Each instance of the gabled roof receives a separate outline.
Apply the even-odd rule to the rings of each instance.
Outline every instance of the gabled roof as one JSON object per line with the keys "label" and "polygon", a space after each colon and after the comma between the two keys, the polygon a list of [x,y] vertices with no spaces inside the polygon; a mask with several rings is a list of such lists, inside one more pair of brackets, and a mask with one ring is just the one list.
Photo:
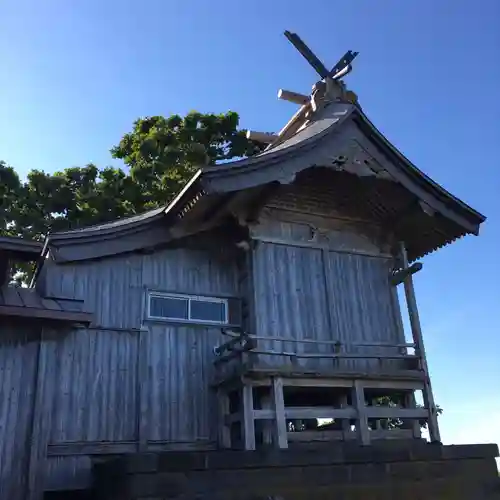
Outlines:
{"label": "gabled roof", "polygon": [[[352,199],[352,203],[374,207],[377,203],[378,223],[398,228],[396,236],[406,242],[410,259],[416,259],[467,234],[478,234],[480,225],[486,218],[426,176],[389,142],[376,128],[354,100],[345,98],[345,94],[337,89],[335,99],[327,94],[316,101],[313,108],[305,104],[285,127],[273,144],[260,154],[240,160],[201,168],[170,204],[140,215],[79,230],[51,234],[45,245],[53,249],[56,260],[77,260],[108,255],[118,251],[132,251],[141,246],[140,239],[131,236],[141,234],[150,239],[148,244],[177,238],[186,234],[179,226],[189,219],[192,231],[193,221],[204,222],[222,209],[234,196],[260,197],[265,186],[293,184],[302,172],[320,167],[335,173],[347,173],[359,181],[346,183],[358,193],[358,199]],[[90,255],[67,252],[62,248],[86,244],[98,245],[120,237],[129,242],[120,249],[108,244],[100,251],[95,246]],[[365,179],[373,179],[370,189],[362,188],[366,183]],[[364,193],[365,199],[359,199],[359,193]],[[331,176],[331,182],[336,184],[335,176]]]}

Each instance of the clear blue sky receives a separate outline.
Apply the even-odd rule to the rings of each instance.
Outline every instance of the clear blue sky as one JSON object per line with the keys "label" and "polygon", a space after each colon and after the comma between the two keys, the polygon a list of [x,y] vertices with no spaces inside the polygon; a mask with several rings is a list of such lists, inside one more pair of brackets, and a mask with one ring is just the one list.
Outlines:
{"label": "clear blue sky", "polygon": [[32,168],[52,171],[93,161],[101,166],[111,163],[109,151],[138,116],[187,112],[192,109],[219,112],[231,109],[241,113],[242,126],[266,131],[278,131],[295,111],[294,105],[276,100],[279,87],[307,93],[317,76],[281,34],[285,29],[298,32],[329,67],[348,49],[361,51],[348,80],[349,87],[356,91],[367,115],[408,158],[442,185],[489,217],[479,238],[468,237],[425,259],[423,271],[415,278],[436,399],[445,411],[441,420],[443,439],[448,442],[500,441],[500,284],[497,258],[500,241],[500,222],[498,218],[500,115],[500,2],[496,0],[421,0],[337,1],[255,0],[251,1],[153,0],[146,2],[119,0],[72,2],[65,0],[5,0],[0,7],[0,52],[2,69],[0,83],[0,158],[16,167],[22,175]]}

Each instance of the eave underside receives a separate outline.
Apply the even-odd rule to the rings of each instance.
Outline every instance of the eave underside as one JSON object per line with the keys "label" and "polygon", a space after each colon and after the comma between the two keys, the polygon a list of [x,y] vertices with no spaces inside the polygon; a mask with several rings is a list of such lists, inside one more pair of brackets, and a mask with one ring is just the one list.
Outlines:
{"label": "eave underside", "polygon": [[333,210],[351,224],[365,226],[369,224],[381,231],[385,238],[390,239],[395,244],[400,241],[404,241],[407,247],[409,259],[416,260],[468,233],[461,227],[439,214],[428,215],[422,209],[417,198],[401,186],[393,182],[372,177],[359,177],[343,172],[334,172],[328,169],[319,167],[304,171],[298,175],[296,181],[288,186],[281,186],[275,195],[284,205],[287,198],[292,201],[304,195],[316,201],[315,206],[325,208],[324,215]]}

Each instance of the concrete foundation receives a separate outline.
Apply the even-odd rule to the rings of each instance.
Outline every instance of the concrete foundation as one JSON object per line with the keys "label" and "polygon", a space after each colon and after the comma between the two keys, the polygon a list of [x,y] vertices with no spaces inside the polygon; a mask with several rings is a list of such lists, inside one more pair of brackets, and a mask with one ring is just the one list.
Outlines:
{"label": "concrete foundation", "polygon": [[466,500],[500,499],[500,485],[495,457],[499,455],[497,445],[472,445],[446,446],[422,442],[408,443],[385,442],[368,446],[346,443],[320,448],[242,452],[235,451],[185,452],[133,455],[96,465],[93,497],[105,500],[154,500],[167,499],[254,500],[261,499],[300,500],[353,499]]}

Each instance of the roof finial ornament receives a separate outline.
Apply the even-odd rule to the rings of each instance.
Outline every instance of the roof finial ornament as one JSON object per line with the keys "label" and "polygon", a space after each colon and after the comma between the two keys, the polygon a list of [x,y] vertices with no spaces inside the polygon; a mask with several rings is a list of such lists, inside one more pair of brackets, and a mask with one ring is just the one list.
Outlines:
{"label": "roof finial ornament", "polygon": [[352,62],[359,53],[348,50],[329,72],[325,66],[297,34],[285,31],[285,36],[320,76],[321,80],[314,85],[312,95],[308,97],[300,94],[282,90],[279,91],[278,97],[282,99],[291,100],[292,102],[304,104],[305,100],[310,101],[313,112],[318,108],[319,101],[328,102],[334,100],[347,100],[352,102],[357,100],[355,94],[346,90],[345,86],[341,79],[351,72],[352,68]]}
{"label": "roof finial ornament", "polygon": [[356,93],[346,89],[342,79],[352,71],[352,62],[359,53],[348,50],[329,72],[325,66],[297,34],[286,31],[284,33],[286,37],[317,72],[322,79],[313,85],[311,95],[306,95],[286,90],[280,89],[278,93],[278,98],[300,105],[300,108],[278,134],[271,134],[254,131],[247,131],[247,138],[267,145],[266,150],[272,149],[295,133],[308,125],[318,110],[322,108],[328,103],[334,101],[342,101],[358,105]]}

